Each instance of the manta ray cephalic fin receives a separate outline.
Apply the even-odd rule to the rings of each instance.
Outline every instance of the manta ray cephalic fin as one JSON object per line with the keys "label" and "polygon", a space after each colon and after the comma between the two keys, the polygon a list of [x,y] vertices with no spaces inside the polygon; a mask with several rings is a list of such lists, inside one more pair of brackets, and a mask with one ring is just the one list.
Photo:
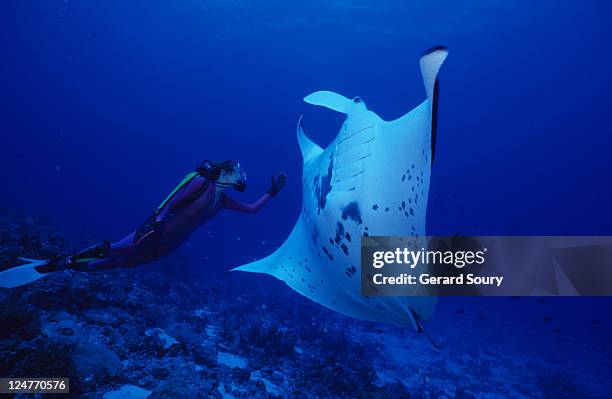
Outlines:
{"label": "manta ray cephalic fin", "polygon": [[304,163],[314,158],[315,158],[323,152],[323,149],[306,136],[303,126],[303,116],[300,116],[297,127],[297,137],[298,141],[301,151],[303,157]]}
{"label": "manta ray cephalic fin", "polygon": [[329,91],[317,91],[303,98],[303,100],[307,103],[314,105],[326,107],[335,111],[342,113],[348,113],[351,108],[353,101],[339,94]]}

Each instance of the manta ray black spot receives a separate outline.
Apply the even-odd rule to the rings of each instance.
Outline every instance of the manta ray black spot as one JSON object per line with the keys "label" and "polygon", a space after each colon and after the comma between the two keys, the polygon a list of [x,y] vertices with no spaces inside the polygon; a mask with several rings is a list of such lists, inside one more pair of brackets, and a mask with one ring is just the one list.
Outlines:
{"label": "manta ray black spot", "polygon": [[[342,241],[345,231],[343,224],[341,222],[337,222],[336,230],[335,235],[334,241],[336,244],[340,244],[341,240]],[[332,241],[331,238],[330,241]],[[332,244],[333,246],[333,241]]]}
{"label": "manta ray black spot", "polygon": [[333,257],[329,251],[323,246],[322,249],[324,253],[328,256],[331,261],[333,261]]}
{"label": "manta ray black spot", "polygon": [[401,209],[405,209],[406,206],[405,201],[402,201],[401,205]]}
{"label": "manta ray black spot", "polygon": [[336,229],[336,237],[341,237],[343,234],[344,236],[345,230],[343,225],[341,222],[337,222]]}
{"label": "manta ray black spot", "polygon": [[331,183],[333,167],[333,158],[330,158],[329,164],[327,172],[324,176],[317,175],[313,178],[313,182],[315,194],[317,198],[317,205],[318,207],[317,214],[319,214],[321,210],[325,208],[326,204],[327,196],[332,188]]}
{"label": "manta ray black spot", "polygon": [[387,213],[389,211],[389,207],[386,207],[385,210]]}
{"label": "manta ray black spot", "polygon": [[354,202],[351,202],[342,209],[342,213],[341,216],[343,220],[347,220],[350,219],[360,224],[362,223],[361,214],[360,210],[359,205],[357,202],[353,201]]}
{"label": "manta ray black spot", "polygon": [[372,207],[373,210],[376,210],[380,207],[376,204],[374,204]]}

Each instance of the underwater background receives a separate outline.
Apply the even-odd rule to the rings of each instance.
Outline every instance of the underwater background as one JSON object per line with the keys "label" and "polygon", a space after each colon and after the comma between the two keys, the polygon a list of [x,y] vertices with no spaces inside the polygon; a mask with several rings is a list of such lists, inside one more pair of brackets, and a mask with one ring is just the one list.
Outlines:
{"label": "underwater background", "polygon": [[[422,51],[442,43],[451,53],[440,75],[439,124],[428,211],[428,235],[612,235],[612,180],[610,112],[612,105],[612,57],[610,50],[612,5],[602,1],[345,1],[18,1],[0,1],[0,178],[2,182],[0,240],[2,261],[18,255],[40,257],[56,249],[75,249],[103,239],[115,240],[137,227],[186,174],[204,159],[238,159],[248,173],[247,193],[232,196],[252,201],[268,188],[270,176],[281,169],[289,175],[287,186],[270,205],[254,217],[224,212],[197,232],[171,257],[152,266],[90,274],[66,272],[30,286],[0,293],[2,356],[0,376],[29,376],[58,365],[72,371],[75,393],[91,397],[133,386],[158,397],[270,397],[591,397],[612,398],[611,298],[442,298],[428,326],[431,334],[445,346],[437,351],[421,334],[344,317],[308,301],[270,277],[246,274],[222,275],[229,268],[269,254],[286,238],[301,210],[301,158],[295,134],[297,119],[303,114],[308,134],[323,147],[335,138],[344,116],[306,105],[301,99],[315,90],[330,90],[352,97],[358,95],[385,120],[396,119],[426,98],[417,62]],[[98,355],[102,370],[86,363],[92,346]],[[179,392],[178,381],[188,381],[194,392]],[[34,355],[53,352],[57,358]]]}

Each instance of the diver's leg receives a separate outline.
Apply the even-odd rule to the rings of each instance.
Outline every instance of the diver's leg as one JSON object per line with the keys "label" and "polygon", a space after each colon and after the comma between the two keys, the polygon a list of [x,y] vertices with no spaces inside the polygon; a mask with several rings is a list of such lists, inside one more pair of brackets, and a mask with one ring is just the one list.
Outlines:
{"label": "diver's leg", "polygon": [[155,222],[154,218],[148,218],[138,230],[129,234],[119,241],[112,243],[105,241],[87,248],[75,254],[66,257],[60,256],[50,260],[42,266],[35,267],[38,272],[45,273],[67,269],[84,270],[84,271],[118,267],[132,267],[142,263],[152,261],[170,252],[162,243],[160,232],[160,223]]}
{"label": "diver's leg", "polygon": [[122,239],[114,243],[112,243],[106,256],[107,257],[124,257],[135,256],[145,252],[145,248],[137,242],[135,236],[137,232],[133,232],[128,235]]}
{"label": "diver's leg", "polygon": [[154,252],[128,257],[119,257],[99,259],[88,262],[81,262],[74,265],[73,269],[80,271],[89,272],[119,268],[131,268],[155,261],[163,257],[163,253]]}
{"label": "diver's leg", "polygon": [[107,241],[94,245],[83,250],[71,256],[75,259],[94,258],[110,258],[132,256],[136,255],[140,252],[142,252],[142,248],[136,243],[134,231],[122,239],[113,243]]}
{"label": "diver's leg", "polygon": [[99,261],[110,262],[116,262],[120,261],[124,258],[134,257],[148,251],[144,245],[138,245],[135,241],[135,233],[133,232],[120,240],[113,243],[106,241],[88,247],[74,254],[66,256],[59,254],[48,260],[44,265],[36,267],[37,272],[46,273],[68,269],[73,269],[78,270],[86,268],[85,266],[93,262]]}

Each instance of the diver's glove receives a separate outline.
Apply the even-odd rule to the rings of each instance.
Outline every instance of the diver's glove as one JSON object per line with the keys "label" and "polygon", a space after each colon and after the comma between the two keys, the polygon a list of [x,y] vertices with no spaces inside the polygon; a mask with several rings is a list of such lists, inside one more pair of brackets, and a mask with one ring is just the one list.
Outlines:
{"label": "diver's glove", "polygon": [[273,197],[275,197],[278,193],[284,186],[287,180],[287,176],[284,172],[280,172],[275,175],[275,176],[271,178],[271,186],[267,192],[269,194]]}

